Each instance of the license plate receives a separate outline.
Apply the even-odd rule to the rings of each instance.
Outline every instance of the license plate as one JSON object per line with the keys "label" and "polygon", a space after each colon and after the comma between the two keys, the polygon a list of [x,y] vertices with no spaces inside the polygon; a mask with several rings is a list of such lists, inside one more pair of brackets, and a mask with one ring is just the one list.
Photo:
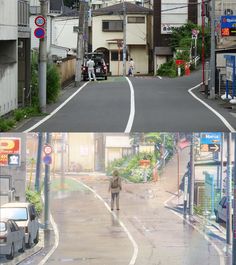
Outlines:
{"label": "license plate", "polygon": [[98,67],[96,70],[96,73],[100,73],[101,71],[100,67],[99,69]]}

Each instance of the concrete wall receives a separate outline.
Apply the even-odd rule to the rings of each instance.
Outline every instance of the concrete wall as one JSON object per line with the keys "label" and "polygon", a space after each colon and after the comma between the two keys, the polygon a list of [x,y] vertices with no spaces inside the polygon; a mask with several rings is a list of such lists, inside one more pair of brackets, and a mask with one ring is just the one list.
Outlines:
{"label": "concrete wall", "polygon": [[0,16],[0,96],[0,116],[4,115],[12,110],[17,108],[17,81],[18,77],[17,70],[17,40],[18,36],[17,29],[17,1],[13,0],[6,1],[1,1]]}

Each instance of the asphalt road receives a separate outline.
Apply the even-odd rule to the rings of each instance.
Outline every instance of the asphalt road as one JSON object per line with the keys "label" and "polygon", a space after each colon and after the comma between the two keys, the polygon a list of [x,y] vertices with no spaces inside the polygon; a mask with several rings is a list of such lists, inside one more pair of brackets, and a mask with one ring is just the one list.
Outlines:
{"label": "asphalt road", "polygon": [[[129,86],[127,80],[123,78],[110,78],[106,81],[93,82],[89,83],[64,106],[46,121],[36,127],[32,128],[32,125],[38,122],[40,118],[32,119],[17,130],[24,131],[28,129],[32,131],[91,132],[119,132],[140,131],[144,132],[155,131],[227,131],[229,130],[216,115],[212,113],[209,109],[189,94],[188,90],[201,82],[201,72],[194,72],[191,75],[173,79],[165,78],[162,79],[150,77],[138,77],[130,78],[133,88]],[[229,115],[229,119],[235,123],[235,118]],[[131,99],[133,99],[133,103],[131,106]],[[128,124],[130,128],[126,131]]]}
{"label": "asphalt road", "polygon": [[[193,264],[198,265],[222,265],[219,255],[212,243],[190,225],[172,212],[172,207],[165,204],[166,200],[176,191],[177,183],[176,173],[177,162],[174,158],[168,165],[165,172],[156,184],[150,183],[133,184],[129,183],[123,183],[123,190],[121,194],[120,210],[112,214],[104,203],[110,204],[110,196],[107,191],[109,179],[105,176],[93,176],[75,177],[66,181],[67,192],[59,192],[59,181],[52,181],[53,190],[52,201],[52,212],[58,227],[60,239],[58,247],[45,264],[66,264],[115,265],[162,265],[166,264],[185,265]],[[182,153],[180,165],[182,176],[189,158],[188,150]],[[94,192],[82,185],[79,181],[87,184]]]}

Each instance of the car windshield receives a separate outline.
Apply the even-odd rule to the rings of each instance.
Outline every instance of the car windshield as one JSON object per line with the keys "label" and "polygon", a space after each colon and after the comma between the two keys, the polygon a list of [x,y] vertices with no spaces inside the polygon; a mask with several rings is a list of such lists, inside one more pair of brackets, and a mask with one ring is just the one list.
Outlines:
{"label": "car windshield", "polygon": [[6,231],[6,223],[4,222],[0,222],[0,232],[2,232]]}
{"label": "car windshield", "polygon": [[0,216],[3,217],[10,219],[12,219],[16,221],[26,221],[28,218],[27,209],[22,207],[23,208],[16,208],[12,207],[8,208],[7,207],[5,208],[0,208]]}

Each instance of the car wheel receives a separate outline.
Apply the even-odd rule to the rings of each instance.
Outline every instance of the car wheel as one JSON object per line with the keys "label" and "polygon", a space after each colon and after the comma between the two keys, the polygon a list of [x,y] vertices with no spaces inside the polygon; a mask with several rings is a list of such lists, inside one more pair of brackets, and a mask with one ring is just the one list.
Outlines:
{"label": "car wheel", "polygon": [[28,241],[27,245],[26,243],[27,248],[32,248],[33,243],[32,245],[31,235],[29,235]]}
{"label": "car wheel", "polygon": [[11,251],[9,255],[6,255],[6,257],[9,261],[10,260],[14,259],[14,254],[15,252],[14,245],[12,242]]}
{"label": "car wheel", "polygon": [[26,246],[25,245],[25,238],[23,238],[22,243],[22,247],[19,251],[19,252],[24,253],[25,251]]}
{"label": "car wheel", "polygon": [[39,241],[39,230],[37,230],[36,239],[35,237],[34,242],[36,245]]}

